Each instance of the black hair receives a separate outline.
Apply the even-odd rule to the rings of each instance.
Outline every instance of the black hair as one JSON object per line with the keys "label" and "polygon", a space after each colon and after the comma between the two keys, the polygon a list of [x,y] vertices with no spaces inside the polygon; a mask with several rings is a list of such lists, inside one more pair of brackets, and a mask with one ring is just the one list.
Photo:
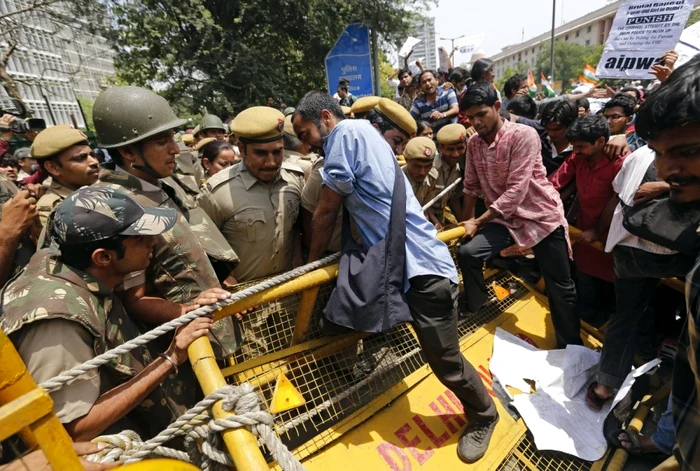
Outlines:
{"label": "black hair", "polygon": [[418,77],[418,84],[421,85],[422,83],[422,78],[424,75],[429,73],[433,75],[433,77],[437,79],[438,75],[436,71],[428,69],[424,70],[423,70]]}
{"label": "black hair", "polygon": [[336,100],[324,90],[311,90],[305,94],[298,104],[294,113],[294,117],[298,116],[306,121],[310,121],[318,127],[320,127],[321,111],[328,110],[336,119],[341,120],[345,118],[342,108]]}
{"label": "black hair", "polygon": [[504,86],[503,91],[506,98],[512,98],[519,89],[522,81],[527,81],[527,77],[521,74],[516,74],[506,79]]}
{"label": "black hair", "polygon": [[98,249],[114,250],[117,254],[117,258],[122,259],[125,254],[125,249],[122,242],[129,236],[120,235],[116,235],[111,237],[95,241],[92,241],[80,244],[64,245],[59,246],[61,254],[60,259],[63,263],[79,270],[84,271],[92,264],[92,254]]}
{"label": "black hair", "polygon": [[411,72],[409,70],[405,69],[399,69],[397,76],[398,79],[401,80],[403,76],[407,74],[412,76]]}
{"label": "black hair", "polygon": [[582,141],[594,144],[599,138],[604,137],[607,143],[610,137],[610,132],[607,121],[604,117],[592,115],[588,115],[576,119],[568,128],[566,133],[566,137],[569,142]]}
{"label": "black hair", "polygon": [[462,68],[458,67],[454,67],[456,68],[453,68],[448,77],[448,81],[454,83],[452,84],[462,81],[466,81],[466,80],[468,76],[467,71]]}
{"label": "black hair", "polygon": [[493,61],[489,59],[478,59],[473,65],[471,69],[471,78],[476,82],[483,81],[484,76],[488,70],[493,67]]}
{"label": "black hair", "polygon": [[640,101],[642,96],[641,92],[638,88],[631,86],[626,86],[619,90],[620,93],[626,93],[631,91],[635,93],[636,99],[638,103]]}
{"label": "black hair", "polygon": [[420,136],[426,128],[431,128],[432,130],[432,126],[427,122],[423,120],[417,120],[417,129],[416,136]]}
{"label": "black hair", "polygon": [[13,167],[16,169],[20,168],[19,167],[18,162],[11,157],[4,157],[0,158],[0,167]]}
{"label": "black hair", "polygon": [[467,89],[460,101],[459,108],[462,112],[472,106],[479,105],[484,105],[492,107],[498,100],[498,96],[496,91],[492,84],[485,82],[477,82]]}
{"label": "black hair", "polygon": [[689,123],[700,123],[700,72],[700,55],[696,55],[689,61],[674,71],[669,78],[651,92],[638,110],[635,125],[636,133],[643,139],[648,140],[654,137],[660,132]]}
{"label": "black hair", "polygon": [[591,110],[590,109],[590,103],[588,99],[586,98],[580,98],[575,100],[576,106],[580,108],[582,107],[583,108],[587,111]]}
{"label": "black hair", "polygon": [[622,107],[625,116],[629,117],[633,115],[635,111],[636,104],[636,100],[628,94],[624,93],[617,93],[604,105],[603,109],[606,110],[615,107]]}
{"label": "black hair", "polygon": [[537,105],[534,99],[527,95],[517,95],[508,102],[507,111],[514,113],[516,115],[531,119],[535,119],[537,115]]}
{"label": "black hair", "polygon": [[397,130],[407,135],[406,131],[405,131],[398,126],[389,119],[382,113],[378,109],[373,109],[368,112],[364,119],[368,120],[372,124],[377,126],[382,134],[390,130]]}
{"label": "black hair", "polygon": [[350,83],[347,79],[343,78],[342,77],[339,81],[339,86],[342,85],[349,85]]}
{"label": "black hair", "polygon": [[217,140],[208,143],[200,149],[199,157],[200,161],[203,167],[203,159],[206,157],[211,164],[221,152],[225,150],[229,150],[233,151],[233,146],[229,143],[225,141]]}
{"label": "black hair", "polygon": [[511,116],[509,112],[503,108],[502,107],[499,111],[499,113],[500,117],[507,121],[511,121]]}
{"label": "black hair", "polygon": [[563,125],[568,128],[578,117],[578,107],[574,102],[567,99],[555,99],[543,103],[540,108],[539,112],[541,125],[545,126],[550,123],[555,123]]}
{"label": "black hair", "polygon": [[284,132],[283,135],[283,143],[284,149],[294,151],[298,151],[302,146],[302,142],[294,135]]}

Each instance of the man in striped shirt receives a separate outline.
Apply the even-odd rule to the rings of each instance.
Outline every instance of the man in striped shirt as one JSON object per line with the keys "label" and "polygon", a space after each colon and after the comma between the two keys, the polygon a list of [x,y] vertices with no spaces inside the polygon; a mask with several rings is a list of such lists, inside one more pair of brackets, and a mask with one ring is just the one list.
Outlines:
{"label": "man in striped shirt", "polygon": [[423,93],[423,97],[417,97],[414,101],[410,111],[413,118],[417,120],[428,121],[436,134],[444,125],[455,122],[459,109],[457,97],[453,89],[444,90],[439,88],[435,72],[430,70],[425,70],[420,74],[419,79],[420,86]]}

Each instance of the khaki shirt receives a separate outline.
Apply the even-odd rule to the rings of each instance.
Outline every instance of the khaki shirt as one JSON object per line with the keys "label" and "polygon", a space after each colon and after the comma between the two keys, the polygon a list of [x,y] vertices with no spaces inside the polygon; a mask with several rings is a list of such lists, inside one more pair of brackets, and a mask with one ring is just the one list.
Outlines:
{"label": "khaki shirt", "polygon": [[438,193],[435,185],[438,174],[437,170],[433,167],[428,174],[422,183],[415,182],[410,176],[407,170],[407,167],[403,167],[402,170],[407,177],[413,190],[414,194],[422,207],[434,198]]}
{"label": "khaki shirt", "polygon": [[73,191],[52,179],[50,184],[47,188],[46,193],[40,197],[37,203],[37,207],[41,224],[43,226],[45,225],[48,218],[53,209],[72,193]]}
{"label": "khaki shirt", "polygon": [[[301,207],[313,214],[318,206],[321,197],[322,185],[322,178],[320,170],[324,165],[324,157],[319,157],[314,163],[308,179],[305,183],[301,198]],[[338,215],[329,244],[328,243],[327,252],[340,252],[341,248],[342,220],[342,209]]]}
{"label": "khaki shirt", "polygon": [[295,232],[294,227],[298,218],[302,191],[304,184],[303,172],[298,166],[283,161],[280,171],[272,183],[267,184],[258,180],[241,161],[235,165],[216,174],[203,185],[198,201],[201,208],[206,212],[228,241],[240,258],[240,263],[234,270],[234,275],[238,281],[247,281],[287,271],[291,268],[292,262]]}
{"label": "khaki shirt", "polygon": [[315,154],[309,154],[305,155],[295,151],[285,149],[285,161],[292,163],[296,165],[302,169],[304,173],[304,181],[308,180],[314,161],[319,157]]}
{"label": "khaki shirt", "polygon": [[[66,370],[93,359],[95,356],[93,335],[79,323],[69,320],[56,318],[30,324],[20,331],[14,341],[18,352],[35,382],[41,383],[54,377]],[[101,384],[100,372],[96,369],[88,372],[60,390],[51,393],[55,412],[59,420],[64,424],[86,415],[100,396]]]}

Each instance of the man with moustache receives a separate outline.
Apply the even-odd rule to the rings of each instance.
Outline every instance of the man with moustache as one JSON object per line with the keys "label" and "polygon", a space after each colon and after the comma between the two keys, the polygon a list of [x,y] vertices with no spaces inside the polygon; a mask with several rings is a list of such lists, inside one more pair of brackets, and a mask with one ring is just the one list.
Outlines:
{"label": "man with moustache", "polygon": [[457,115],[459,114],[459,103],[454,89],[439,89],[435,71],[425,70],[419,75],[419,83],[424,97],[417,97],[414,101],[412,106],[410,112],[414,119],[419,120],[424,120],[430,123],[436,133],[445,125],[456,122]]}
{"label": "man with moustache", "polygon": [[43,130],[38,134],[31,147],[30,154],[51,177],[51,182],[45,194],[38,199],[37,206],[42,226],[43,226],[54,208],[73,192],[84,186],[89,186],[97,181],[99,173],[99,162],[93,155],[86,136],[80,130],[74,129],[69,126],[59,125]]}

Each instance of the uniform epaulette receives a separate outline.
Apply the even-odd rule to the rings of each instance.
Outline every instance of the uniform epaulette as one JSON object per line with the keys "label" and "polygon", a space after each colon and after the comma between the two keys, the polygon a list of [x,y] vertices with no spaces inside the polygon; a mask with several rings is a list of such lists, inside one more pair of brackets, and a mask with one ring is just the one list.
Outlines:
{"label": "uniform epaulette", "polygon": [[240,165],[234,165],[226,169],[225,169],[217,173],[213,176],[208,179],[204,185],[209,192],[213,192],[217,188],[234,178],[240,175]]}
{"label": "uniform epaulette", "polygon": [[299,166],[292,162],[287,161],[283,161],[281,167],[282,168],[286,170],[291,171],[297,172],[302,174],[303,177],[304,173],[304,170]]}
{"label": "uniform epaulette", "polygon": [[439,177],[439,173],[437,168],[433,167],[432,166],[429,172],[429,176],[430,176],[435,179],[436,179]]}

